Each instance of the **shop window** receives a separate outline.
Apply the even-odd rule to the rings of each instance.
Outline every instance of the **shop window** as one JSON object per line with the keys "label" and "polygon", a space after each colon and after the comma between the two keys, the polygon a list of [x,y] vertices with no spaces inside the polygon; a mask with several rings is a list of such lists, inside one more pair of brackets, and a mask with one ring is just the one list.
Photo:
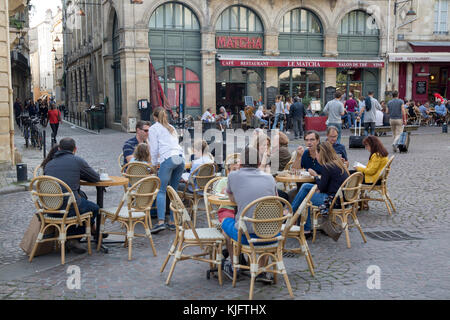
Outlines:
{"label": "shop window", "polygon": [[279,81],[289,81],[290,79],[290,70],[287,70],[280,74],[279,79]]}
{"label": "shop window", "polygon": [[286,70],[280,70],[279,78],[280,86],[280,94],[287,96],[298,96],[301,98],[308,96],[315,99],[320,99],[322,90],[321,73],[322,71],[310,69],[302,68],[294,68]]}
{"label": "shop window", "polygon": [[245,83],[246,81],[246,69],[242,68],[232,68],[231,71],[231,82],[238,82]]}

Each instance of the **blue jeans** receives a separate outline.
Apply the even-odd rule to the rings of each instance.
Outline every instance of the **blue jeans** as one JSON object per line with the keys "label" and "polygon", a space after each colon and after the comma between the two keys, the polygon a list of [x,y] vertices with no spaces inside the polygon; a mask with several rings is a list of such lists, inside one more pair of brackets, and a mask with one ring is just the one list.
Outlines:
{"label": "blue jeans", "polygon": [[349,128],[352,127],[356,118],[355,112],[348,112],[347,115],[347,123]]}
{"label": "blue jeans", "polygon": [[[304,183],[297,194],[292,203],[292,208],[294,213],[298,208],[307,195],[310,191],[314,185],[315,184],[308,183]],[[328,194],[322,193],[317,193],[317,192],[312,196],[311,201],[314,206],[319,206],[324,203],[325,200],[328,196]],[[304,227],[305,231],[310,231],[311,229],[310,213],[308,208],[308,217]]]}
{"label": "blue jeans", "polygon": [[275,117],[272,129],[276,129],[278,121],[281,120],[280,123],[280,131],[284,130],[283,129],[283,122],[284,122],[280,117],[282,118],[283,116],[283,114],[279,113],[278,112],[275,116]]}
{"label": "blue jeans", "polygon": [[[238,231],[235,227],[235,219],[227,217],[222,222],[221,229],[231,238],[236,241],[238,241]],[[241,243],[241,244],[245,245],[249,245],[248,239],[247,239],[245,234],[243,233],[242,232]],[[262,245],[268,245],[273,243],[275,242],[260,242],[258,243],[254,243],[255,246]],[[258,236],[257,235],[253,233],[249,233],[250,237],[253,238],[258,238]],[[279,236],[280,234],[276,235]]]}
{"label": "blue jeans", "polygon": [[[185,167],[184,157],[180,155],[177,155],[167,159],[161,164],[158,172],[158,176],[161,182],[160,189],[157,195],[156,201],[157,207],[157,212],[158,220],[165,220],[166,204],[166,191],[168,184],[172,187],[177,191],[179,182]],[[174,221],[172,212],[170,212],[170,221],[173,222]]]}
{"label": "blue jeans", "polygon": [[341,138],[342,124],[340,123],[328,123],[328,127],[333,126],[337,128],[338,130],[338,134],[337,143],[340,143]]}

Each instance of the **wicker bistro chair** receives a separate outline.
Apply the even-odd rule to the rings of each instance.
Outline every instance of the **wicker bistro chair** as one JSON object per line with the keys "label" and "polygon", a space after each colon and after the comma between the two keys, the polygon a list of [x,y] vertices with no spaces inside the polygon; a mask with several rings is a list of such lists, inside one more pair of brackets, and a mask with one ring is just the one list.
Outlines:
{"label": "wicker bistro chair", "polygon": [[[346,179],[342,184],[338,190],[330,206],[328,214],[330,220],[336,223],[336,218],[340,219],[342,228],[344,229],[346,235],[347,247],[351,248],[349,233],[349,227],[356,226],[358,229],[365,243],[367,242],[366,238],[363,232],[360,224],[357,218],[356,214],[358,210],[358,204],[360,200],[361,186],[363,179],[363,174],[359,172],[356,172]],[[315,206],[311,206],[312,210],[313,228],[313,237],[312,242],[314,242],[316,237],[316,233],[318,226],[318,218],[321,214],[319,208]],[[355,223],[349,226],[348,219],[350,215]],[[335,208],[338,198],[340,202],[339,208]]]}
{"label": "wicker bistro chair", "polygon": [[[282,225],[282,232],[286,227],[290,228],[287,234],[287,238],[293,238],[297,240],[299,244],[299,248],[289,249],[284,247],[284,251],[288,252],[297,253],[304,255],[306,259],[311,275],[315,276],[314,270],[315,266],[313,262],[312,256],[307,243],[304,232],[304,226],[306,222],[308,215],[308,209],[311,205],[310,201],[316,190],[317,186],[315,184],[302,202],[292,218],[287,223]],[[300,223],[298,227],[296,223],[300,217]]]}
{"label": "wicker bistro chair", "polygon": [[[225,238],[221,232],[215,228],[195,228],[185,207],[177,192],[171,186],[167,186],[167,191],[170,202],[170,208],[173,212],[175,225],[177,230],[175,237],[167,256],[160,270],[161,274],[170,259],[173,255],[174,259],[165,284],[169,284],[177,262],[189,259],[209,263],[211,269],[217,266],[219,283],[222,286],[222,272],[221,268],[222,252],[222,246],[225,245]],[[189,247],[200,247],[202,252],[194,254],[186,254],[182,252]]]}
{"label": "wicker bistro chair", "polygon": [[43,167],[42,169],[41,165],[39,165],[34,169],[33,174],[33,178],[35,178],[39,176],[43,176],[44,174]]}
{"label": "wicker bistro chair", "polygon": [[[392,156],[387,163],[381,172],[377,180],[372,185],[367,185],[363,184],[361,188],[361,197],[360,202],[363,204],[369,201],[379,201],[384,202],[387,208],[390,216],[392,215],[391,208],[396,213],[396,209],[388,193],[387,188],[387,179],[389,175],[391,167],[392,162],[396,156]],[[381,193],[382,198],[370,198],[369,193],[373,191]],[[375,185],[379,180],[381,181],[381,185]]]}
{"label": "wicker bistro chair", "polygon": [[125,191],[126,192],[129,186],[133,185],[139,181],[140,180],[151,175],[155,175],[156,173],[153,167],[147,163],[145,162],[130,162],[123,166],[121,170],[121,175],[129,179],[129,185],[125,185],[124,187]]}
{"label": "wicker bistro chair", "polygon": [[118,164],[120,169],[122,169],[122,168],[124,165],[124,158],[123,153],[120,153],[118,157]]}
{"label": "wicker bistro chair", "polygon": [[[35,244],[30,255],[29,260],[31,262],[40,243],[57,240],[60,244],[61,250],[61,264],[65,265],[65,244],[66,240],[87,237],[88,253],[92,254],[90,239],[91,239],[91,222],[92,212],[80,214],[78,208],[74,194],[68,185],[59,179],[49,176],[42,175],[34,178],[31,182],[29,188],[34,203],[37,209],[41,223],[41,227]],[[71,226],[84,224],[86,228],[85,234],[67,236],[67,231]],[[42,238],[46,230],[51,227],[57,228],[59,236],[45,239]],[[67,217],[72,206],[76,215],[72,217]],[[67,200],[66,208],[60,209],[64,204],[65,200]],[[60,215],[60,217],[53,217],[56,215]]]}
{"label": "wicker bistro chair", "polygon": [[[274,274],[274,282],[277,283],[277,274],[282,274],[291,297],[294,297],[292,290],[286,271],[283,260],[283,250],[287,236],[290,231],[291,223],[287,225],[280,235],[282,224],[292,218],[292,208],[288,201],[282,198],[275,196],[267,196],[255,200],[248,204],[243,210],[239,219],[238,240],[231,239],[233,244],[233,288],[236,284],[237,274],[238,269],[250,270],[251,277],[249,299],[253,300],[254,283],[257,275],[263,272],[269,272]],[[250,266],[239,264],[239,257],[241,253],[247,255]],[[250,238],[246,223],[252,224],[255,232],[258,238]],[[259,262],[264,256],[271,257],[271,262],[263,267],[259,267]],[[254,206],[253,218],[246,217],[246,213]],[[241,240],[244,234],[248,240],[249,245],[243,245]],[[283,216],[283,204],[289,211],[288,215]],[[269,244],[255,245],[258,243],[271,243]]]}
{"label": "wicker bistro chair", "polygon": [[[192,202],[192,210],[193,220],[194,226],[196,226],[198,206],[199,201],[203,198],[204,193],[204,189],[206,185],[211,179],[215,178],[218,171],[217,165],[214,163],[207,163],[200,166],[194,170],[191,174],[188,182],[187,182],[183,191],[180,191],[180,195],[182,199]],[[190,185],[193,191],[194,192],[190,192],[188,188]]]}
{"label": "wicker bistro chair", "polygon": [[[107,209],[100,209],[101,221],[100,234],[97,249],[98,252],[101,246],[103,234],[109,234],[124,235],[126,238],[125,245],[128,245],[128,260],[132,260],[132,242],[135,237],[145,237],[149,239],[153,252],[156,257],[156,251],[150,230],[152,226],[150,216],[151,207],[159,191],[160,185],[160,181],[158,177],[154,176],[149,176],[140,180],[131,186],[124,195],[117,208]],[[118,221],[121,225],[126,227],[127,232],[117,231],[105,231],[105,219],[109,219],[113,222]],[[135,233],[135,226],[139,223],[143,224],[145,231],[145,235]]]}
{"label": "wicker bistro chair", "polygon": [[206,184],[206,185],[204,189],[204,195],[203,197],[207,216],[208,226],[211,228],[216,228],[220,230],[221,230],[221,224],[218,219],[217,213],[218,211],[219,205],[215,205],[210,203],[208,200],[208,196],[216,194],[215,193],[215,189],[218,183],[219,183],[224,179],[228,179],[225,177],[217,177],[212,179]]}

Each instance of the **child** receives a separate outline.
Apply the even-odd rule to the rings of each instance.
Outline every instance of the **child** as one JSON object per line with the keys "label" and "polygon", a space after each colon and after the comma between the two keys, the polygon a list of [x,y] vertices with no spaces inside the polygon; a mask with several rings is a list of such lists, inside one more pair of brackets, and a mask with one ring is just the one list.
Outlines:
{"label": "child", "polygon": [[[236,211],[236,207],[232,206],[222,205],[219,208],[217,213],[220,224],[226,218],[235,218]],[[214,188],[213,192],[216,194],[221,194],[226,195],[227,182],[227,178],[222,178],[217,184]],[[230,172],[235,171],[240,169],[240,163],[239,159],[235,159],[237,160],[233,160],[233,162],[226,164],[227,167],[227,171]]]}
{"label": "child", "polygon": [[130,162],[136,162],[134,161],[142,162],[146,162],[150,163],[150,156],[149,147],[147,143],[141,143],[137,145],[133,154],[133,157]]}

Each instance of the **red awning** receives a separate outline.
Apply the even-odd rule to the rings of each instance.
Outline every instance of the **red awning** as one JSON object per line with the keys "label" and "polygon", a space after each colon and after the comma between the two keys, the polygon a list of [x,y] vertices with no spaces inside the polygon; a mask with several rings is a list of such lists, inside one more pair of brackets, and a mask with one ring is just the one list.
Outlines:
{"label": "red awning", "polygon": [[308,58],[294,57],[266,57],[262,56],[254,57],[223,55],[218,55],[218,59],[222,66],[241,67],[286,67],[309,68],[384,68],[384,60],[379,59],[377,60],[373,59],[361,60],[339,59]]}

